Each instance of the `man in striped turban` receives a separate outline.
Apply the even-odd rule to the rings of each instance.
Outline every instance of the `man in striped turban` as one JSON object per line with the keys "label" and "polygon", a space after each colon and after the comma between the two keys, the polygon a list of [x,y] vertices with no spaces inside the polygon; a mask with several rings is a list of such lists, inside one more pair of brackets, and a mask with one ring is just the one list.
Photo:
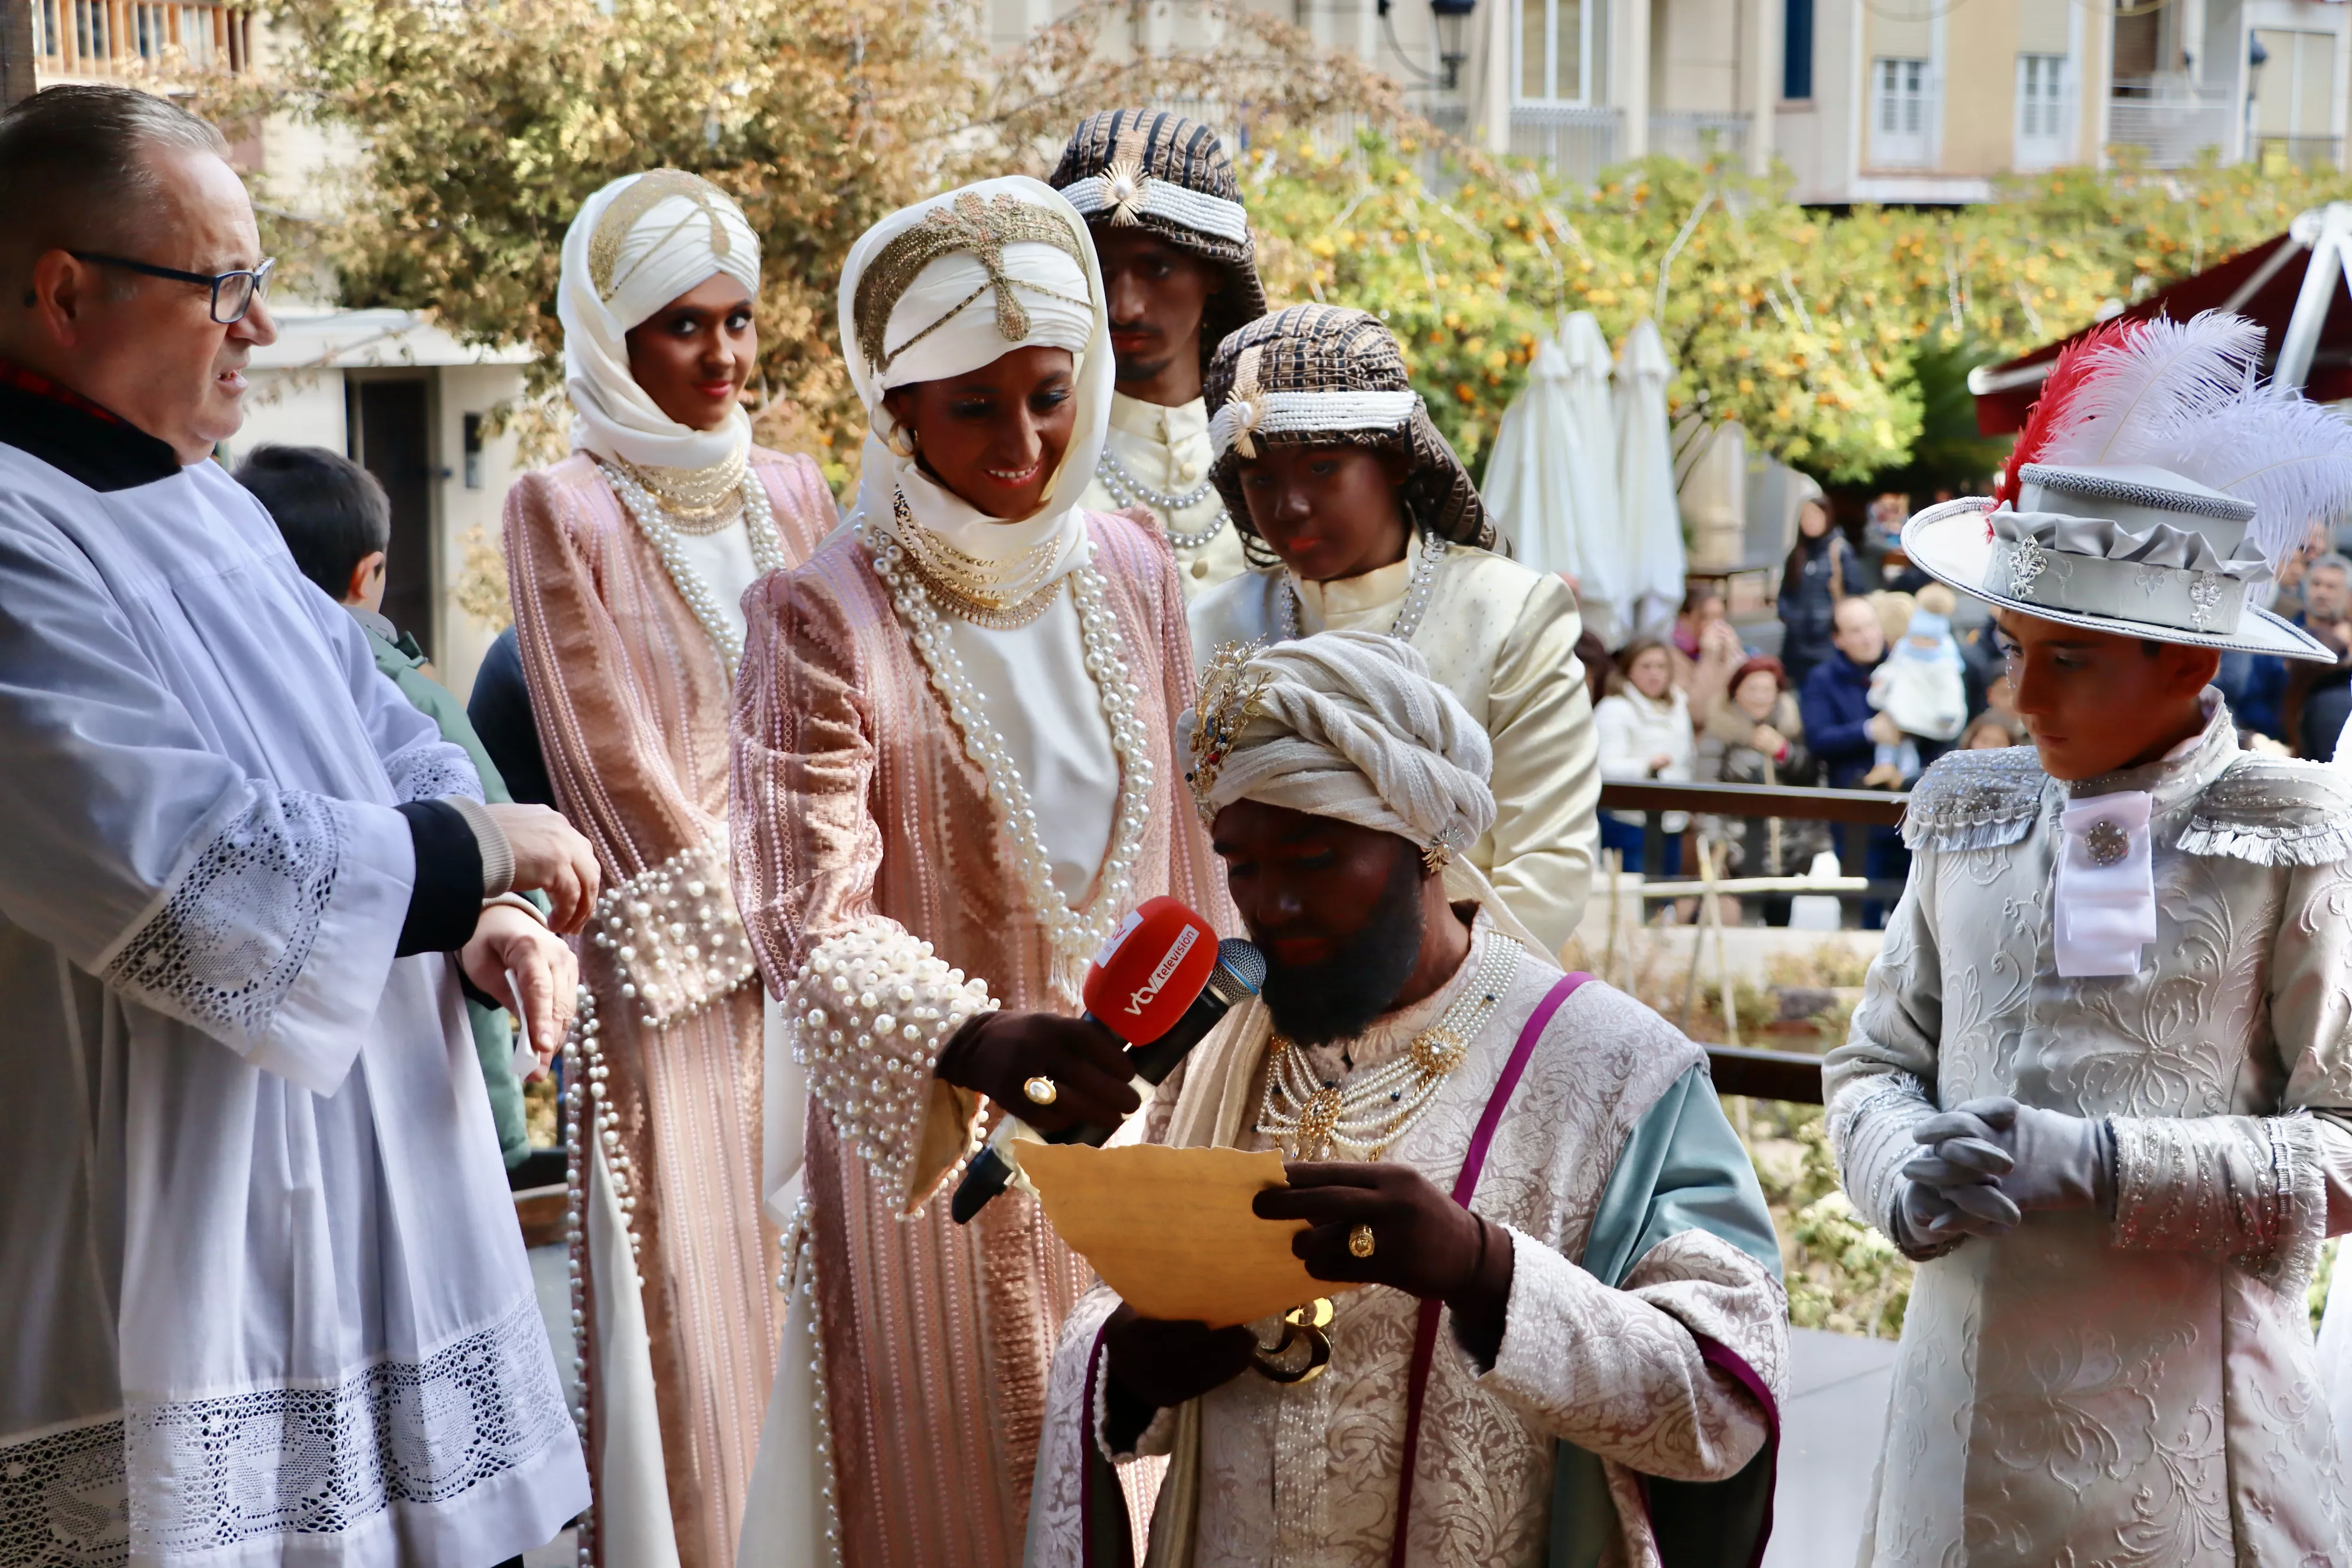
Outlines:
{"label": "man in striped turban", "polygon": [[1241,541],[1208,474],[1213,461],[1202,388],[1207,367],[1222,338],[1267,310],[1239,187],[1223,144],[1211,128],[1165,110],[1124,109],[1090,115],[1076,128],[1050,180],[1086,216],[1101,258],[1117,370],[1109,437],[1083,504],[1093,510],[1148,514],[1165,531],[1176,554],[1187,600],[1244,570]]}

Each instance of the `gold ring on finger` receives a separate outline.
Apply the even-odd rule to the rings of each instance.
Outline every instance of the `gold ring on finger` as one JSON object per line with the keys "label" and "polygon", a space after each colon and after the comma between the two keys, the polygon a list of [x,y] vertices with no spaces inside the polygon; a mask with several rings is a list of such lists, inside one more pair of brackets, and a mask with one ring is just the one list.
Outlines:
{"label": "gold ring on finger", "polygon": [[1058,1097],[1058,1088],[1051,1078],[1041,1074],[1029,1078],[1023,1086],[1024,1095],[1032,1103],[1042,1107],[1054,1105]]}
{"label": "gold ring on finger", "polygon": [[1359,1259],[1367,1259],[1372,1257],[1376,1249],[1376,1238],[1372,1227],[1367,1223],[1360,1223],[1349,1233],[1348,1245],[1349,1254]]}

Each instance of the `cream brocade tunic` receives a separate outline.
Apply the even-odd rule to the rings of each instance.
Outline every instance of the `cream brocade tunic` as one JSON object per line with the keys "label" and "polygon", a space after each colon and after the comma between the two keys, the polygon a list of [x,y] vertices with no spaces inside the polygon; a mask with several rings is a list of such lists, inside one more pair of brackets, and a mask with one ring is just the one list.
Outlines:
{"label": "cream brocade tunic", "polygon": [[[1915,861],[1846,1043],[1827,1058],[1830,1135],[1855,1206],[1892,1235],[1915,1125],[1941,1107],[1997,1094],[2072,1115],[2110,1118],[2116,1132],[2116,1210],[2031,1213],[2013,1235],[1945,1246],[1919,1266],[1905,1324],[1878,1481],[1862,1557],[1866,1568],[1940,1568],[1958,1562],[2173,1568],[2352,1563],[2342,1472],[2316,1369],[2305,1291],[2322,1234],[2347,1226],[2340,1170],[2352,1098],[2352,784],[2329,767],[2245,754],[2219,703],[2201,742],[2177,759],[2071,785],[2046,777],[2032,747],[1950,754],[1931,768],[1912,797],[1906,826]],[[2148,791],[2158,935],[2136,976],[2066,979],[2054,973],[2052,900],[2062,811],[2071,803],[2131,788]]]}
{"label": "cream brocade tunic", "polygon": [[[520,479],[506,500],[505,535],[520,651],[537,730],[560,809],[594,844],[609,904],[625,921],[614,946],[577,940],[583,981],[595,996],[608,1082],[636,1194],[628,1223],[640,1246],[633,1272],[614,1229],[592,1226],[590,1268],[595,1278],[597,1365],[591,1368],[593,1457],[599,1481],[631,1469],[635,1449],[603,1393],[624,1386],[632,1314],[612,1294],[637,1283],[679,1568],[724,1568],[731,1563],[782,1324],[775,1241],[760,1218],[762,1023],[760,988],[728,889],[728,728],[732,675],[662,562],[584,453]],[[785,558],[803,560],[835,522],[832,500],[812,461],[753,448],[750,470],[766,486]],[[686,935],[703,953],[729,955],[718,985],[699,963],[683,991],[643,984],[650,960],[686,946],[658,922],[631,913],[667,868],[706,894]],[[604,1521],[604,1543],[614,1552],[657,1552],[664,1533],[656,1506]],[[606,1568],[641,1568],[609,1556]]]}
{"label": "cream brocade tunic", "polygon": [[[870,1082],[813,1065],[806,1122],[807,1250],[797,1267],[813,1284],[832,1464],[830,1481],[846,1568],[1001,1568],[1019,1561],[1054,1335],[1092,1274],[1055,1236],[1033,1200],[1008,1191],[960,1227],[934,1194],[959,1163],[982,1100],[932,1078],[939,1043],[874,1027]],[[1052,947],[1019,876],[986,784],[855,531],[841,530],[798,571],[771,575],[754,594],[734,732],[735,888],[771,990],[785,995],[812,952],[860,935],[881,943],[893,974],[919,985],[917,942],[986,987],[1007,1010],[1066,1010],[1051,991]],[[1132,902],[1166,893],[1201,911],[1220,930],[1236,929],[1199,816],[1181,795],[1172,721],[1192,698],[1192,672],[1174,564],[1164,542],[1132,519],[1097,513],[1087,520],[1093,558],[1121,638],[1158,783],[1133,872]]]}
{"label": "cream brocade tunic", "polygon": [[[1488,731],[1494,744],[1495,826],[1468,853],[1509,910],[1556,955],[1577,927],[1589,896],[1595,855],[1600,778],[1589,690],[1574,647],[1582,628],[1573,595],[1560,579],[1475,548],[1454,544],[1444,557],[1426,612],[1410,642],[1428,661],[1432,673]],[[1286,573],[1244,574],[1196,600],[1190,613],[1194,656],[1203,666],[1217,647],[1230,642],[1275,641],[1284,637],[1281,601],[1285,582],[1297,583],[1302,633],[1341,628],[1388,632],[1396,622],[1421,546],[1416,540],[1403,561],[1353,578],[1301,584]]]}
{"label": "cream brocade tunic", "polygon": [[[1204,400],[1197,398],[1181,405],[1165,406],[1114,393],[1107,444],[1131,477],[1149,488],[1180,495],[1205,483],[1215,454],[1209,435],[1209,416]],[[1238,531],[1229,522],[1205,546],[1175,550],[1180,585],[1188,605],[1212,587],[1242,574],[1247,569]],[[1199,532],[1224,513],[1224,502],[1213,486],[1202,500],[1176,512],[1148,507],[1165,531],[1189,534]],[[1097,474],[1081,498],[1080,506],[1097,511],[1118,510],[1120,504]]]}
{"label": "cream brocade tunic", "polygon": [[[1428,1382],[1406,1561],[1413,1568],[1541,1568],[1548,1559],[1556,1442],[1570,1439],[1601,1458],[1619,1517],[1607,1568],[1655,1563],[1637,1476],[1719,1479],[1738,1472],[1763,1446],[1765,1420],[1744,1388],[1704,1361],[1699,1335],[1733,1350],[1780,1399],[1786,1381],[1786,1300],[1778,1279],[1729,1240],[1696,1227],[1668,1237],[1642,1258],[1620,1289],[1603,1286],[1576,1262],[1628,1137],[1663,1094],[1703,1058],[1696,1047],[1644,1005],[1597,981],[1582,984],[1549,1023],[1496,1131],[1472,1206],[1509,1231],[1516,1258],[1505,1332],[1494,1366],[1481,1369],[1442,1321]],[[1189,1568],[1384,1568],[1391,1561],[1402,1460],[1407,1379],[1421,1303],[1393,1289],[1369,1286],[1333,1297],[1332,1358],[1324,1376],[1286,1388],[1248,1371],[1199,1399],[1199,1502]],[[1265,1099],[1270,1022],[1255,1004],[1203,1042],[1149,1107],[1148,1142],[1272,1147],[1255,1129]],[[1522,958],[1464,1064],[1383,1158],[1412,1166],[1448,1191],[1517,1037],[1561,971],[1530,953]],[[1072,1315],[1058,1351],[1029,1568],[1081,1568],[1077,1440],[1101,1441],[1101,1412],[1082,1396],[1093,1346],[1118,1298],[1099,1286]],[[1399,1056],[1456,1000],[1491,943],[1512,941],[1482,919],[1461,969],[1432,997],[1379,1020],[1345,1051],[1361,1075]],[[1245,1084],[1245,1108],[1231,1135],[1199,1136],[1226,1088]],[[1163,1410],[1135,1443],[1136,1455],[1164,1454],[1178,1432],[1177,1410]],[[1346,1076],[1337,1044],[1315,1054],[1318,1070]],[[1279,1322],[1253,1324],[1263,1344],[1275,1342]]]}

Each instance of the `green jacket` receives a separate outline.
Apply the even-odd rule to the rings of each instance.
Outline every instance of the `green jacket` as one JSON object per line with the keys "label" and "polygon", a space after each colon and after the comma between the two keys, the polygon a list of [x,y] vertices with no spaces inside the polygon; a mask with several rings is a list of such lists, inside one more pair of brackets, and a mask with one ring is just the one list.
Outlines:
{"label": "green jacket", "polygon": [[[466,751],[480,779],[486,803],[506,803],[511,799],[499,773],[483,747],[463,707],[453,693],[422,671],[426,658],[411,635],[399,633],[396,641],[383,634],[391,624],[379,616],[363,617],[353,612],[368,637],[378,669],[399,688],[411,704],[436,722],[444,740]],[[479,1062],[505,1163],[512,1169],[530,1152],[524,1113],[522,1087],[514,1071],[512,1023],[505,1009],[486,1006],[468,996],[467,1005]]]}

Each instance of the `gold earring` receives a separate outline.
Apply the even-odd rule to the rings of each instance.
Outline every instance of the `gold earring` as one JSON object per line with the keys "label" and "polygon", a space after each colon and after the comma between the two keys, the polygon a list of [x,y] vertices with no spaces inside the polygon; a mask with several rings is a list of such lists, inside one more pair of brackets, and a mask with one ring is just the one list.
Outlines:
{"label": "gold earring", "polygon": [[919,449],[919,438],[916,431],[911,427],[894,424],[888,434],[883,437],[886,448],[898,458],[911,460],[916,457]]}

